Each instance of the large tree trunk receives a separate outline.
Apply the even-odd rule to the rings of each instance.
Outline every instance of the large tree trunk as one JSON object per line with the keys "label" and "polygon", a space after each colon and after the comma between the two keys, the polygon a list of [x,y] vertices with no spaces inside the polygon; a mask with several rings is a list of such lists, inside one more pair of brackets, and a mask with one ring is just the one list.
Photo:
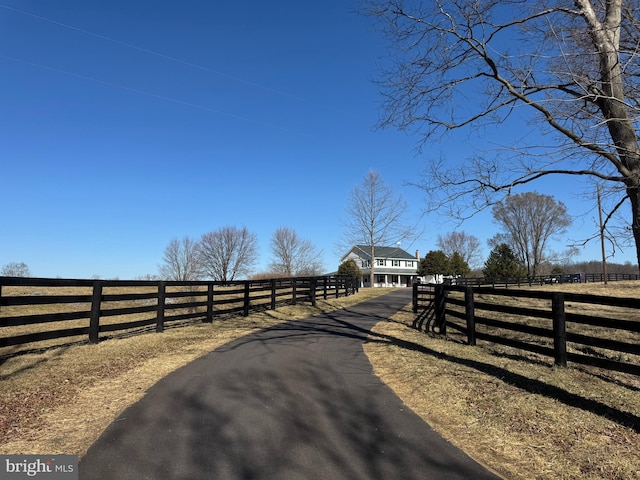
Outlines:
{"label": "large tree trunk", "polygon": [[375,256],[374,258],[375,252],[375,246],[373,240],[374,240],[372,235],[371,242],[371,251],[370,272],[370,287],[373,288],[374,286],[374,272]]}
{"label": "large tree trunk", "polygon": [[632,213],[632,222],[631,227],[635,242],[637,259],[638,259],[638,265],[640,265],[640,187],[636,186],[636,187],[626,189],[630,200]]}
{"label": "large tree trunk", "polygon": [[598,20],[589,0],[576,0],[576,5],[583,10],[583,15],[589,26],[589,32],[600,57],[600,91],[596,97],[596,101],[606,120],[610,136],[616,149],[619,161],[611,160],[624,179],[632,210],[632,220],[631,225],[636,245],[637,259],[640,266],[640,148],[637,135],[626,104],[620,55],[620,40],[622,0],[611,0],[607,2],[606,18],[602,24]]}

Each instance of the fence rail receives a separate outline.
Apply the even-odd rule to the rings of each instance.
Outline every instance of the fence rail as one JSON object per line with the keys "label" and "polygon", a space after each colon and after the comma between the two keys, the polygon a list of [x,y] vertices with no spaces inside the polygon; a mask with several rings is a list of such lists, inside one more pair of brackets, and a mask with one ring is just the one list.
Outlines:
{"label": "fence rail", "polygon": [[350,295],[358,291],[358,282],[354,277],[334,276],[284,278],[275,279],[227,282],[201,281],[192,282],[154,281],[82,280],[6,277],[0,277],[0,348],[71,337],[83,337],[96,344],[105,332],[121,332],[155,325],[155,332],[162,332],[167,324],[199,320],[210,323],[216,319],[236,315],[248,316],[251,312],[272,309],[287,304],[309,303],[315,307],[317,299]]}
{"label": "fence rail", "polygon": [[[468,345],[475,345],[478,339],[551,357],[556,365],[565,366],[570,362],[593,366],[640,376],[640,299],[530,290],[523,290],[453,285],[426,285],[415,284],[413,291],[413,311],[418,314],[413,327],[430,329],[445,335],[450,328],[465,336]],[[527,298],[527,305],[517,305]]]}

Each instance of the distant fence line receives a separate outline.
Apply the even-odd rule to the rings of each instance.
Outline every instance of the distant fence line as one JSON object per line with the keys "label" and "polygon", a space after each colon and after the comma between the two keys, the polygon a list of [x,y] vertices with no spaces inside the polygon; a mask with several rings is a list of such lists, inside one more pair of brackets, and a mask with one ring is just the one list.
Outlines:
{"label": "distant fence line", "polygon": [[544,275],[532,277],[516,277],[494,278],[494,279],[482,277],[461,277],[450,279],[445,279],[456,285],[473,286],[488,286],[499,287],[503,286],[508,288],[509,286],[540,285],[555,283],[602,283],[606,280],[610,282],[636,280],[640,280],[640,274],[616,273],[608,273],[606,276],[602,273],[575,273],[571,274],[564,274]]}
{"label": "distant fence line", "polygon": [[[439,284],[435,285],[415,284],[413,288],[413,311],[418,314],[413,327],[437,330],[444,335],[450,327],[466,336],[467,344],[474,346],[478,339],[536,353],[553,358],[556,365],[566,366],[568,361],[636,375],[640,375],[640,364],[639,357],[623,359],[624,354],[640,356],[640,320],[636,312],[640,312],[640,299],[532,290],[524,290]],[[525,299],[545,300],[550,302],[547,307],[535,308],[528,306],[507,305],[504,301],[477,301],[479,295]],[[615,314],[615,309],[626,310],[628,319],[604,317],[601,311],[594,315],[582,314],[575,304],[609,307],[609,314]],[[567,344],[572,345],[574,351],[567,351]],[[456,298],[449,295],[454,292],[460,292]],[[484,326],[484,331],[478,331],[477,325]],[[568,313],[564,308],[568,306],[574,311]],[[537,320],[523,323],[524,318]],[[615,352],[613,355],[602,353],[606,351]],[[618,339],[612,339],[617,332]]]}
{"label": "distant fence line", "polygon": [[[233,315],[247,316],[252,312],[272,309],[285,304],[309,303],[315,307],[317,298],[324,298],[346,296],[358,292],[357,278],[332,275],[328,276],[284,278],[227,282],[205,281],[182,282],[168,281],[79,280],[11,277],[0,277],[0,348],[69,337],[84,336],[92,343],[98,343],[101,333],[123,331],[155,325],[155,332],[162,332],[167,324],[183,321],[199,320],[210,323],[219,317]],[[38,331],[22,333],[29,326]],[[54,329],[41,328],[46,324],[52,324]]]}

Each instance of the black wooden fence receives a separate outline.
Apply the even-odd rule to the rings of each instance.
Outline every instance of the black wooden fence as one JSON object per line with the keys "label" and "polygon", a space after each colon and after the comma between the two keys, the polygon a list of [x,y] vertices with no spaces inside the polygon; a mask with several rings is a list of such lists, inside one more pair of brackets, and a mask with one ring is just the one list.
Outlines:
{"label": "black wooden fence", "polygon": [[[636,375],[640,375],[640,299],[530,290],[507,290],[502,288],[415,284],[413,291],[413,311],[418,314],[414,326],[421,328],[426,323],[426,327],[445,335],[450,328],[466,336],[468,345],[476,345],[477,339],[499,344],[551,357],[556,365],[566,366],[568,361]],[[517,301],[526,299],[535,301],[527,301],[527,306],[518,306]],[[510,296],[513,304],[506,304],[505,298]],[[599,307],[596,313],[580,313],[594,311],[593,305]]]}
{"label": "black wooden fence", "polygon": [[330,276],[286,278],[229,282],[199,281],[190,282],[158,281],[84,280],[0,277],[0,348],[69,337],[79,337],[96,344],[104,333],[155,327],[155,332],[162,332],[166,325],[192,321],[212,322],[216,319],[232,316],[248,316],[250,312],[272,309],[286,304],[309,303],[315,307],[317,299],[350,295],[358,291],[358,282],[354,277]]}

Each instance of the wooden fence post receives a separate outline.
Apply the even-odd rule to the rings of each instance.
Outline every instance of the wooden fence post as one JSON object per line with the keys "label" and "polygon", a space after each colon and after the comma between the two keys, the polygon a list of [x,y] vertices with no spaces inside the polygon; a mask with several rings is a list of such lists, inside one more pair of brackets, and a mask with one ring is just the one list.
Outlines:
{"label": "wooden fence post", "polygon": [[90,343],[98,343],[99,339],[99,329],[100,313],[102,296],[103,282],[101,281],[94,281],[93,286],[90,320],[89,331],[89,339]]}
{"label": "wooden fence post", "polygon": [[209,283],[207,287],[207,314],[206,318],[205,323],[212,323],[214,314],[214,287],[213,283]]}
{"label": "wooden fence post", "polygon": [[158,285],[157,315],[156,332],[160,333],[164,331],[164,320],[166,297],[166,284],[164,281],[160,281]]}
{"label": "wooden fence post", "polygon": [[293,305],[297,305],[297,280],[294,278],[292,281],[292,303]]}
{"label": "wooden fence post", "polygon": [[327,291],[328,277],[325,276],[323,279],[323,299],[326,300],[327,300]]}
{"label": "wooden fence post", "polygon": [[336,294],[336,298],[339,298],[340,283],[340,277],[335,276]]}
{"label": "wooden fence post", "polygon": [[316,307],[316,292],[317,280],[315,277],[310,279],[310,287],[311,303],[312,307]]}
{"label": "wooden fence post", "polygon": [[412,297],[413,313],[417,313],[418,311],[418,288],[419,284],[417,282],[413,284],[412,289],[413,289],[412,293]]}
{"label": "wooden fence post", "polygon": [[554,347],[554,356],[555,364],[562,367],[567,367],[566,334],[566,320],[564,302],[564,294],[559,292],[554,292],[552,295],[552,313],[553,325]]}
{"label": "wooden fence post", "polygon": [[271,279],[271,304],[270,306],[271,310],[275,310],[276,306],[276,281],[275,279]]}
{"label": "wooden fence post", "polygon": [[446,304],[445,289],[443,284],[437,284],[434,289],[435,293],[435,318],[441,334],[446,334],[446,321],[445,314]]}
{"label": "wooden fence post", "polygon": [[245,281],[244,286],[244,293],[243,316],[245,317],[249,316],[250,298],[250,283],[249,281]]}
{"label": "wooden fence post", "polygon": [[465,287],[465,313],[466,317],[467,333],[468,345],[472,346],[476,346],[475,327],[475,319],[474,298],[473,287]]}

